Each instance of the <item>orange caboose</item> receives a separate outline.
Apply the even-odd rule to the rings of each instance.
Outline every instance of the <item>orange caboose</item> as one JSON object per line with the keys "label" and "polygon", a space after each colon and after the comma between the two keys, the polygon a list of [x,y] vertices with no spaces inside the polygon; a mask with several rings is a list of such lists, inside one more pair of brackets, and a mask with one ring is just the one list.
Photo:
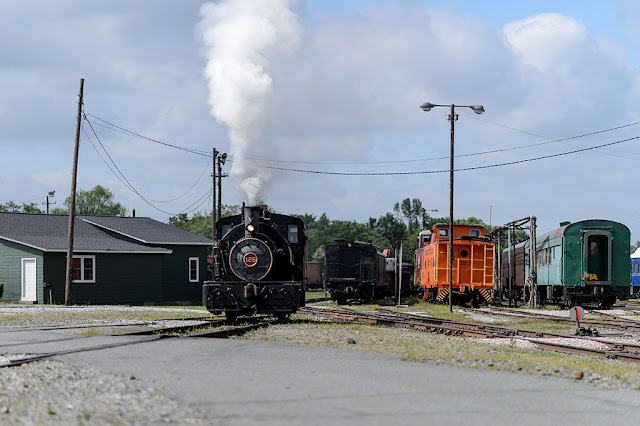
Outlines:
{"label": "orange caboose", "polygon": [[[494,243],[485,236],[486,232],[485,227],[473,225],[453,225],[453,241],[452,292],[454,303],[463,304],[469,302],[476,306],[483,300],[488,302],[491,298],[491,292],[493,287],[494,253]],[[432,302],[443,302],[448,300],[449,288],[449,224],[440,224],[434,226],[431,231],[422,231],[419,236],[415,258],[414,284],[423,290],[424,294],[423,298]]]}

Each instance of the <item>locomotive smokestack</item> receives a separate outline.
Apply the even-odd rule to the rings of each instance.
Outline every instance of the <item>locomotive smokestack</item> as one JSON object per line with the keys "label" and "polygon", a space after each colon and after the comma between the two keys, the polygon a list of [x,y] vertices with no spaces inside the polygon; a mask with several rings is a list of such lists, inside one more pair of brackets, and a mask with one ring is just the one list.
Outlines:
{"label": "locomotive smokestack", "polygon": [[261,206],[243,206],[243,220],[245,227],[245,237],[251,236],[255,233],[259,233],[260,231]]}

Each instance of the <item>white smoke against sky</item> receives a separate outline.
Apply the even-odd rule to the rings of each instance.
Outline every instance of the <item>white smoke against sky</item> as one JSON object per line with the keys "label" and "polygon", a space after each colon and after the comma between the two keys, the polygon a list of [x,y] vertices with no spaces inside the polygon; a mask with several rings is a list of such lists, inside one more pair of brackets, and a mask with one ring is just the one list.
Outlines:
{"label": "white smoke against sky", "polygon": [[230,146],[233,162],[231,173],[236,179],[237,184],[245,193],[250,204],[254,204],[269,181],[270,175],[267,170],[256,167],[247,157],[251,157],[251,147],[261,135],[273,96],[273,81],[269,73],[270,63],[280,55],[285,55],[294,51],[301,41],[301,26],[297,16],[292,9],[297,4],[297,0],[226,0],[219,3],[205,3],[200,10],[201,20],[199,24],[206,50],[207,62],[205,73],[208,80],[209,100],[213,117],[228,127]]}

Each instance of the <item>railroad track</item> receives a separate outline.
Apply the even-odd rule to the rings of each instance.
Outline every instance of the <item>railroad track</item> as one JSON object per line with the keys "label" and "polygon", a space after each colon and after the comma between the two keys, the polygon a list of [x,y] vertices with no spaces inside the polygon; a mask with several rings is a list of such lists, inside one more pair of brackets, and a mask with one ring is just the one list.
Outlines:
{"label": "railroad track", "polygon": [[[197,324],[151,329],[125,333],[111,334],[110,337],[133,337],[139,339],[99,345],[87,346],[81,348],[43,353],[14,360],[4,364],[0,364],[0,368],[15,367],[61,355],[106,349],[123,346],[147,343],[168,338],[226,338],[234,336],[238,336],[257,329],[267,327],[279,321],[269,320],[263,317],[242,318],[243,324],[236,324],[226,320],[219,320],[209,319],[208,321]],[[49,342],[78,339],[76,338],[57,339]],[[221,329],[201,330],[217,326]],[[46,341],[38,341],[34,344],[48,343]],[[88,338],[92,336],[81,336]],[[24,341],[21,345],[25,345]]]}
{"label": "railroad track", "polygon": [[[515,309],[488,307],[481,309],[460,308],[466,312],[471,312],[488,315],[529,317],[539,319],[557,322],[576,323],[569,318],[558,317],[551,315],[521,311]],[[636,332],[640,332],[640,322],[632,320],[617,317],[615,318],[597,320],[591,319],[584,319],[579,322],[582,325],[615,329]],[[601,314],[605,316],[608,314]]]}
{"label": "railroad track", "polygon": [[[628,362],[640,363],[640,345],[614,342],[603,339],[585,337],[520,329],[491,325],[449,320],[383,309],[379,309],[374,313],[366,313],[345,309],[327,309],[305,308],[300,312],[305,314],[378,325],[388,325],[456,336],[464,336],[485,338],[508,337],[516,337],[535,343],[540,348],[568,354],[575,354],[595,356],[610,359],[616,359]],[[605,345],[608,349],[587,348],[544,341],[539,339],[549,339],[552,338],[572,339],[596,342]]]}
{"label": "railroad track", "polygon": [[9,333],[29,331],[41,331],[64,330],[85,329],[108,328],[144,327],[147,327],[154,322],[175,321],[210,321],[208,322],[219,321],[209,316],[205,317],[201,316],[196,317],[172,318],[155,319],[142,322],[125,324],[121,323],[113,324],[81,324],[69,325],[53,326],[24,328],[14,328],[6,330],[7,329],[0,330],[0,334],[5,333]]}

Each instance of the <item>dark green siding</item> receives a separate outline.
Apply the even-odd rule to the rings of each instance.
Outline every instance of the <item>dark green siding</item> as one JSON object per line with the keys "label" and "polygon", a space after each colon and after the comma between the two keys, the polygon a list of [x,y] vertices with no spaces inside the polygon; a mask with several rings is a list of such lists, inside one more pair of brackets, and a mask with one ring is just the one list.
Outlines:
{"label": "dark green siding", "polygon": [[[173,254],[163,254],[163,279],[164,301],[184,301],[202,304],[202,286],[207,277],[207,246],[165,246],[164,247],[171,249]],[[199,282],[189,282],[189,257],[199,257]]]}
{"label": "dark green siding", "polygon": [[564,231],[564,251],[565,257],[563,267],[563,280],[565,286],[585,286],[586,260],[584,253],[585,236],[590,232],[603,232],[611,236],[611,257],[612,261],[611,270],[611,275],[607,280],[611,286],[630,287],[630,231],[625,225],[611,221],[599,220],[587,220],[568,225]]}
{"label": "dark green siding", "polygon": [[[163,301],[162,290],[162,254],[106,254],[96,253],[95,258],[95,283],[78,283],[72,285],[72,303],[87,304],[133,303],[158,302]],[[47,253],[44,273],[45,281],[52,282],[52,296],[54,303],[64,303],[65,272],[66,266],[66,253]],[[50,298],[46,293],[46,302]]]}
{"label": "dark green siding", "polygon": [[4,283],[4,293],[2,299],[5,302],[19,302],[21,299],[22,285],[21,287],[22,273],[22,258],[36,258],[36,296],[38,302],[42,302],[43,264],[43,258],[42,251],[4,240],[0,240],[0,282]]}

